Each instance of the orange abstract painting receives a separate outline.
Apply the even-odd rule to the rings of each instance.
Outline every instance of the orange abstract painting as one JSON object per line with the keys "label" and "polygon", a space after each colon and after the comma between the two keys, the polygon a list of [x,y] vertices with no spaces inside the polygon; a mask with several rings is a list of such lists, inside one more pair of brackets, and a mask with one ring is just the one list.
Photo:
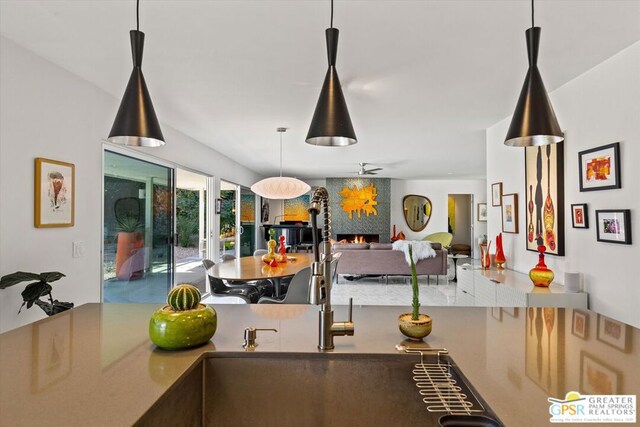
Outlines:
{"label": "orange abstract painting", "polygon": [[373,215],[377,216],[377,211],[375,207],[379,203],[375,200],[377,196],[377,191],[372,182],[366,187],[360,189],[354,184],[352,188],[345,186],[338,194],[343,198],[340,203],[344,212],[348,212],[349,219],[353,219],[353,214],[356,213],[359,219],[362,213],[366,213],[366,216]]}

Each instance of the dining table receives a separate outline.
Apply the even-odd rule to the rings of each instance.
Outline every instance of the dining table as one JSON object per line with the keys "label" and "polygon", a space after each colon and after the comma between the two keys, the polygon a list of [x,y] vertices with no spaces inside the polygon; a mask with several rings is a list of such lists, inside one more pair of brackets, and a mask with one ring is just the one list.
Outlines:
{"label": "dining table", "polygon": [[265,279],[271,281],[274,286],[274,296],[279,297],[282,291],[281,287],[282,279],[293,276],[299,271],[310,266],[313,261],[313,254],[307,253],[296,253],[292,254],[287,254],[287,263],[280,263],[276,266],[271,266],[262,261],[262,256],[248,256],[222,262],[215,264],[207,270],[207,274],[213,277],[228,281],[253,281]]}

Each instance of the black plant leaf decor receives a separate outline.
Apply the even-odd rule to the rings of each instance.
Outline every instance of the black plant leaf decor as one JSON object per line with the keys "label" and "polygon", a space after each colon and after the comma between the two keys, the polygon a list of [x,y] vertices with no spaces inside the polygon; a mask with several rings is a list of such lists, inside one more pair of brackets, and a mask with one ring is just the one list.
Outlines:
{"label": "black plant leaf decor", "polygon": [[[54,300],[51,294],[52,287],[48,282],[54,282],[66,276],[59,272],[46,272],[38,274],[18,271],[18,272],[3,276],[0,280],[0,289],[4,289],[26,281],[31,281],[21,293],[23,302],[18,312],[19,313],[26,304],[28,310],[35,304],[39,307],[49,316],[68,310],[74,307],[73,303]],[[43,301],[40,297],[48,297],[48,301]]]}

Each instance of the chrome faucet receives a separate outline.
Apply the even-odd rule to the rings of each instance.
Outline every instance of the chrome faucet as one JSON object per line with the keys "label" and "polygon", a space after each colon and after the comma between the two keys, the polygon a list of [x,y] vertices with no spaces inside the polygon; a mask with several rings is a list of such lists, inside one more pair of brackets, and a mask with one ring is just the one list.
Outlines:
{"label": "chrome faucet", "polygon": [[[318,347],[321,351],[334,349],[333,336],[354,336],[354,325],[352,319],[352,298],[349,303],[349,319],[345,322],[334,322],[331,304],[331,294],[332,276],[331,265],[333,259],[330,240],[331,232],[331,224],[328,193],[325,187],[319,187],[314,191],[309,210],[313,234],[313,247],[314,261],[311,267],[311,274],[309,292],[309,303],[321,306],[319,313],[319,342]],[[319,252],[317,232],[317,216],[322,210],[324,214],[324,220],[322,230],[322,240],[323,254],[321,259]]]}

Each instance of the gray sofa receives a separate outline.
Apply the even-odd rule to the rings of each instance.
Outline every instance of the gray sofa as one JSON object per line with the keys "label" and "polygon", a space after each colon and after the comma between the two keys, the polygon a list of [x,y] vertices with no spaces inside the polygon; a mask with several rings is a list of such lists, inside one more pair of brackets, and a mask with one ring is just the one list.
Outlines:
{"label": "gray sofa", "polygon": [[[366,243],[362,244],[350,243],[335,243],[332,248],[334,254],[340,253],[337,269],[337,275],[384,275],[388,279],[388,275],[411,275],[410,268],[406,261],[404,253],[392,249],[392,244],[384,243]],[[431,243],[437,257],[420,260],[416,263],[417,275],[447,275],[447,251],[438,243]]]}

